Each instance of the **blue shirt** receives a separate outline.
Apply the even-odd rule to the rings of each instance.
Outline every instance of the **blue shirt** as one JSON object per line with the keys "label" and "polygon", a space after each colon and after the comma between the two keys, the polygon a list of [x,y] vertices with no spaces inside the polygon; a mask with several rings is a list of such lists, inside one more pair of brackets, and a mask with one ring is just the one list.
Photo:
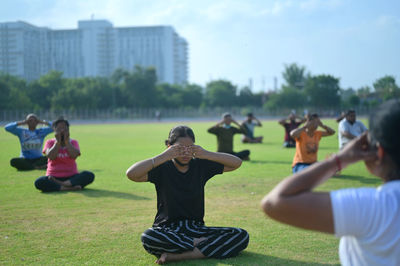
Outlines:
{"label": "blue shirt", "polygon": [[29,159],[33,159],[38,158],[42,156],[42,148],[44,139],[49,133],[53,132],[51,125],[47,127],[40,128],[33,131],[23,128],[17,126],[17,122],[13,122],[5,125],[5,130],[17,136],[18,136],[21,146],[21,152],[20,156]]}

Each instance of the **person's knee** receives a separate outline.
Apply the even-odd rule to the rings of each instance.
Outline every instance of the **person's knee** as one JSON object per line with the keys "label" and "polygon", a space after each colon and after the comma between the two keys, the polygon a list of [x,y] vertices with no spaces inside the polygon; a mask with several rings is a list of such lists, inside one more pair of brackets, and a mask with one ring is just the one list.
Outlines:
{"label": "person's knee", "polygon": [[95,177],[94,173],[93,173],[89,171],[84,171],[80,173],[85,177],[85,179],[87,184],[89,184],[93,182],[95,178]]}
{"label": "person's knee", "polygon": [[45,189],[45,184],[46,182],[45,178],[41,177],[37,179],[36,180],[34,183],[35,187],[39,190],[44,191]]}
{"label": "person's knee", "polygon": [[238,239],[240,239],[240,243],[239,248],[240,246],[242,251],[244,249],[248,246],[249,240],[249,235],[247,231],[241,228],[237,228]]}
{"label": "person's knee", "polygon": [[18,159],[16,158],[14,158],[10,160],[10,166],[15,167],[16,167],[16,163]]}
{"label": "person's knee", "polygon": [[[142,243],[145,247],[146,244],[150,244],[149,241],[152,237],[150,236],[154,233],[153,232],[150,228],[146,230],[142,233],[141,238]],[[152,244],[154,244],[153,242]]]}

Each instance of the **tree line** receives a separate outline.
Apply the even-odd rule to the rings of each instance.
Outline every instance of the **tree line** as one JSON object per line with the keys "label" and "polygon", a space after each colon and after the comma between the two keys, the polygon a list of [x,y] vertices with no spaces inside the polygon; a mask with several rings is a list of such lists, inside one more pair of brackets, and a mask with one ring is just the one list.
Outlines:
{"label": "tree line", "polygon": [[144,108],[186,108],[229,107],[262,107],[268,110],[273,110],[285,108],[293,109],[306,108],[342,108],[362,106],[372,107],[387,99],[400,97],[400,90],[393,76],[386,76],[379,79],[373,84],[373,89],[367,86],[356,90],[351,88],[345,89],[340,88],[339,78],[328,75],[312,75],[306,72],[306,68],[295,64],[285,65],[282,75],[285,81],[279,90],[270,92],[259,92],[255,93],[248,87],[239,88],[227,80],[216,80],[208,82],[205,87],[195,84],[176,85],[174,84],[158,83],[155,69],[137,66],[131,71],[118,69],[109,77],[64,78],[62,72],[52,71],[36,80],[29,82],[15,76],[3,73],[0,74],[0,110],[70,110],[93,109]]}

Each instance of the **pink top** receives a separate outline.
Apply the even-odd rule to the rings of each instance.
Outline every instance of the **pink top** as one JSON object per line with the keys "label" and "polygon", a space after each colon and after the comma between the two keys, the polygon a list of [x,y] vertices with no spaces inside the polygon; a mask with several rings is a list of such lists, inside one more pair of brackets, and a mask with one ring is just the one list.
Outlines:
{"label": "pink top", "polygon": [[[68,153],[66,147],[60,147],[58,154],[56,159],[52,160],[48,158],[47,170],[46,175],[60,178],[69,177],[79,173],[77,169],[77,165],[74,159],[71,158]],[[56,140],[55,139],[47,140],[43,149],[43,153],[45,154],[47,149],[52,148]],[[70,142],[76,149],[80,150],[78,142],[75,140],[71,139]]]}

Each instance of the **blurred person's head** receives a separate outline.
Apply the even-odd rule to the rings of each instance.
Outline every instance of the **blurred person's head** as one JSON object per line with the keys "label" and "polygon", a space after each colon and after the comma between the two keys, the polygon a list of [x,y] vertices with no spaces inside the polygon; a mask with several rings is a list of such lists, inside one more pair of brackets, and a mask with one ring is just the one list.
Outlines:
{"label": "blurred person's head", "polygon": [[289,117],[290,122],[295,122],[296,118],[296,115],[292,112],[290,113],[288,119]]}
{"label": "blurred person's head", "polygon": [[252,121],[254,117],[253,113],[248,113],[247,115],[247,119],[250,123]]}
{"label": "blurred person's head", "polygon": [[349,110],[347,111],[345,116],[347,121],[352,124],[354,124],[356,120],[356,114],[355,110]]}
{"label": "blurred person's head", "polygon": [[61,117],[54,121],[52,126],[53,126],[55,132],[58,133],[69,133],[69,122],[62,117]]}
{"label": "blurred person's head", "polygon": [[400,139],[398,135],[400,131],[400,101],[396,100],[391,100],[380,105],[376,111],[371,115],[369,123],[369,149],[377,149],[377,156],[376,160],[370,160],[365,162],[368,169],[371,173],[382,178],[387,181],[398,179],[400,179]]}
{"label": "blurred person's head", "polygon": [[306,124],[308,131],[312,131],[311,132],[315,131],[318,128],[319,120],[320,122],[319,117],[317,113],[312,113],[314,114],[310,114],[307,116],[307,120]]}
{"label": "blurred person's head", "polygon": [[232,122],[232,117],[230,113],[224,113],[222,117],[223,117],[223,121],[225,125],[229,126]]}
{"label": "blurred person's head", "polygon": [[26,116],[26,118],[27,124],[29,129],[31,130],[35,130],[38,124],[39,124],[39,120],[37,116],[35,114],[31,113]]}

